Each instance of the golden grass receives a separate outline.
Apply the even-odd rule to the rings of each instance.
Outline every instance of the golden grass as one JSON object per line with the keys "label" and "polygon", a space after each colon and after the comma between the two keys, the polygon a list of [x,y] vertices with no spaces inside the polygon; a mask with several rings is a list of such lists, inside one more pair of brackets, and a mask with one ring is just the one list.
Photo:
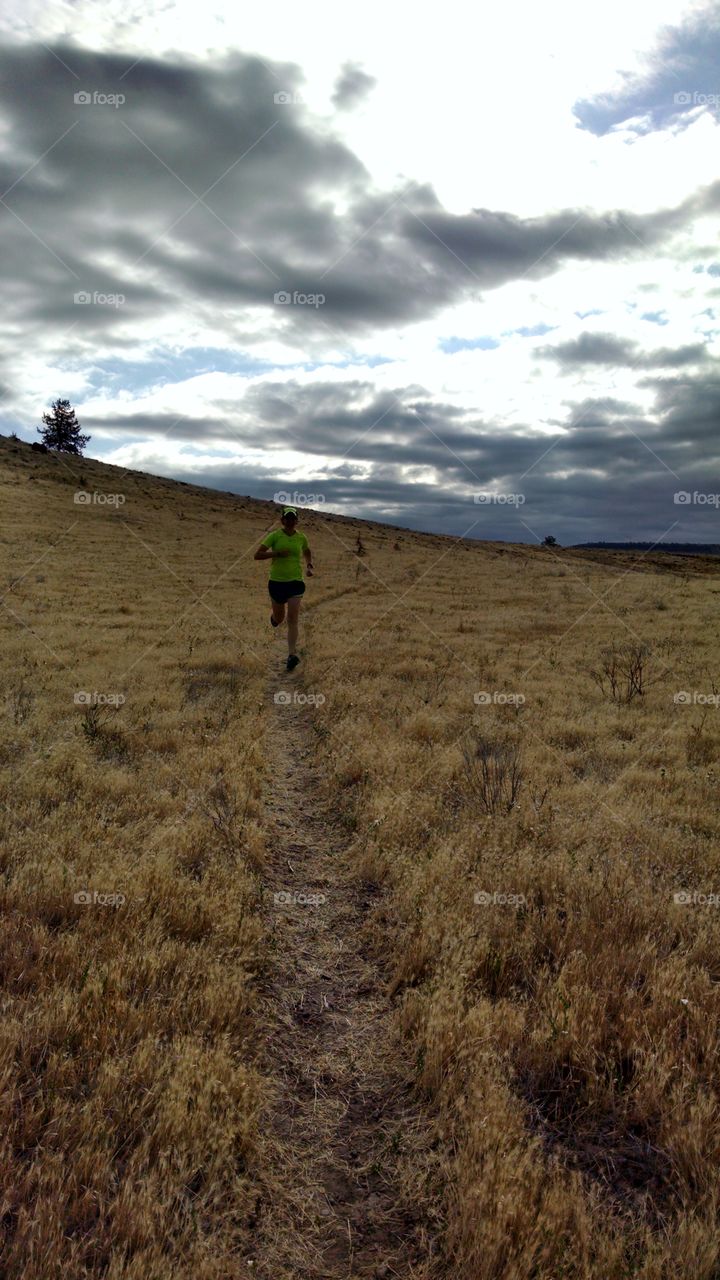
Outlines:
{"label": "golden grass", "polygon": [[[718,889],[718,728],[716,704],[674,703],[678,691],[712,695],[720,683],[716,630],[709,624],[719,577],[686,565],[663,575],[623,557],[618,570],[573,553],[521,550],[512,558],[478,546],[471,575],[452,553],[369,556],[370,593],[325,609],[314,621],[305,681],[326,696],[316,713],[317,727],[355,835],[355,854],[365,876],[388,890],[377,913],[377,930],[394,955],[398,1016],[416,1060],[417,1085],[436,1106],[449,1154],[446,1161],[448,1229],[454,1276],[475,1280],[486,1277],[712,1277],[718,1269],[718,990],[720,942],[717,907],[706,899]],[[605,648],[648,642],[647,692],[618,703],[594,681]],[[477,755],[507,767],[513,751],[523,773],[517,802],[488,811]],[[706,897],[684,905],[673,898],[683,890]]]}
{"label": "golden grass", "polygon": [[[3,1275],[28,1278],[93,1275],[218,1277],[236,1273],[236,1252],[247,1243],[255,1190],[250,1172],[263,1085],[247,1064],[246,1039],[254,1033],[252,979],[264,961],[265,944],[257,913],[263,855],[261,717],[264,664],[256,652],[263,617],[236,570],[212,585],[238,552],[229,529],[213,529],[208,503],[176,486],[115,470],[127,504],[117,509],[73,504],[81,473],[91,490],[110,492],[102,465],[13,453],[3,441],[2,498],[5,514],[3,591],[1,884],[3,924],[0,958],[4,1014],[0,1036],[3,1089]],[[124,703],[75,703],[76,693],[126,698]],[[84,893],[124,896],[124,902],[74,901]],[[208,561],[206,537],[219,540],[216,561]]]}
{"label": "golden grass", "polygon": [[[311,717],[329,794],[349,832],[359,882],[384,888],[373,914],[374,946],[391,967],[396,1016],[417,1091],[440,1138],[448,1276],[463,1280],[714,1278],[718,1271],[718,911],[708,900],[678,903],[675,893],[718,894],[718,707],[672,701],[679,690],[711,694],[720,682],[715,616],[720,580],[715,562],[468,544],[313,513],[303,520],[317,566],[301,617],[299,686],[325,695]],[[259,1028],[255,978],[273,963],[260,910],[268,833],[263,795],[276,767],[264,752],[266,673],[270,645],[265,573],[251,553],[275,518],[273,506],[81,460],[45,457],[3,438],[0,442],[3,569],[0,774],[2,1170],[2,1272],[12,1280],[63,1277],[237,1277],[252,1240],[263,1146],[258,1128],[270,1085],[253,1064]],[[615,701],[596,681],[606,647],[648,643],[647,690],[626,703]],[[521,775],[515,803],[489,805],[483,758],[500,778],[513,752]],[[85,492],[123,493],[125,504],[73,503],[83,476]],[[75,901],[84,892],[123,895],[123,902]],[[125,697],[122,704],[97,703],[95,694]],[[360,530],[367,557],[352,554]]]}

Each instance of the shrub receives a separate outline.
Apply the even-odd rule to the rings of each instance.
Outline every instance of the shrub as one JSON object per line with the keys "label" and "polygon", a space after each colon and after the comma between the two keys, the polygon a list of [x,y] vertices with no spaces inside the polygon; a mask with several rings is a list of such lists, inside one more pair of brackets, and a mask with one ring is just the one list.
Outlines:
{"label": "shrub", "polygon": [[472,796],[488,814],[495,814],[501,811],[509,812],[515,805],[523,778],[519,749],[515,744],[490,739],[478,733],[472,742],[463,741],[463,753],[466,781]]}
{"label": "shrub", "polygon": [[652,655],[652,648],[642,643],[619,646],[613,645],[602,650],[602,660],[600,668],[589,671],[590,675],[602,692],[618,703],[628,703],[635,697],[644,695],[648,686],[662,677],[662,672],[650,677],[648,673],[648,665]]}

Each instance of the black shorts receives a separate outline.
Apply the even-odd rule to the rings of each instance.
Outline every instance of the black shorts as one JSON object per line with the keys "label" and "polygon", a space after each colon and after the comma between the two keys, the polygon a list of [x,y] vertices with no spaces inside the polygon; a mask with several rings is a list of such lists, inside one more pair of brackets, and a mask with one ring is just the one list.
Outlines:
{"label": "black shorts", "polygon": [[278,581],[270,579],[268,583],[269,592],[272,600],[277,603],[286,603],[290,598],[300,596],[305,592],[305,584],[303,580],[282,581]]}

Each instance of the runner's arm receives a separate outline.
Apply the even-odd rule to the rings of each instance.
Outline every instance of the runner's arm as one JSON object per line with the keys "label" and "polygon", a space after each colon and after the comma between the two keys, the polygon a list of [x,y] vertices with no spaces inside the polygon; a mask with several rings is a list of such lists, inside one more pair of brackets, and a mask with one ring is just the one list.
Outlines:
{"label": "runner's arm", "polygon": [[268,547],[262,542],[255,552],[254,556],[254,560],[263,560],[287,557],[288,553],[287,549],[276,550]]}
{"label": "runner's arm", "polygon": [[303,550],[303,556],[304,556],[308,573],[308,576],[312,576],[314,571],[311,552],[308,544]]}

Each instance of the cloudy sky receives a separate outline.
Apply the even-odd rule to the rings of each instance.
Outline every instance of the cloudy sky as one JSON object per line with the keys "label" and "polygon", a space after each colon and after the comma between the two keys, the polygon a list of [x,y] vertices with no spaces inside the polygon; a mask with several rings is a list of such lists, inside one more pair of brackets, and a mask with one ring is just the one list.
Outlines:
{"label": "cloudy sky", "polygon": [[551,532],[562,543],[601,539],[720,541],[720,241],[720,6],[686,0],[609,0],[594,9],[566,0],[512,2],[483,17],[477,6],[450,0],[438,9],[368,0],[354,14],[328,2],[241,6],[216,0],[4,2],[0,11],[0,216],[2,224],[0,431],[32,439],[52,399],[69,398],[90,441],[87,454],[116,464],[262,498],[285,492],[307,505],[426,530],[535,543]]}

